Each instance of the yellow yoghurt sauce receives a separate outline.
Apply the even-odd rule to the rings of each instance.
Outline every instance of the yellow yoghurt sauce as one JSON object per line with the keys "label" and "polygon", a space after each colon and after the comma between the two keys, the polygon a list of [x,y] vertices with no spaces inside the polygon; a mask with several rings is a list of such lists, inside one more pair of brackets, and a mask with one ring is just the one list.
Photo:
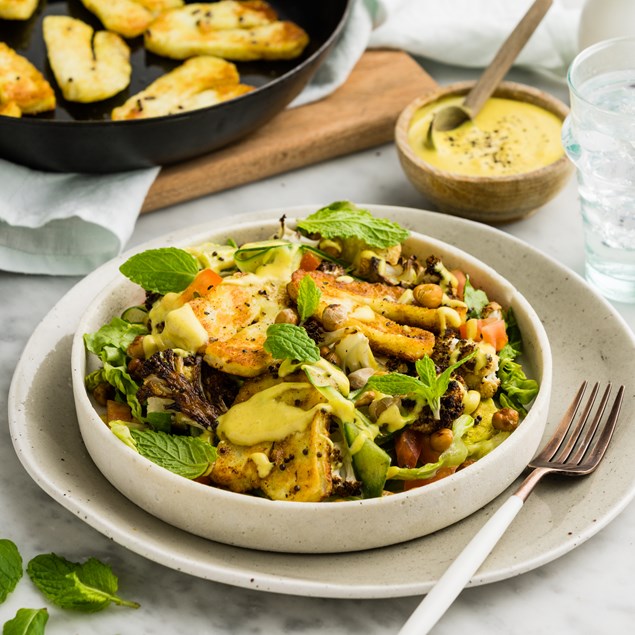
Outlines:
{"label": "yellow yoghurt sauce", "polygon": [[460,105],[465,96],[450,96],[423,107],[414,114],[408,133],[408,142],[416,154],[426,162],[442,170],[462,175],[495,177],[513,175],[531,171],[553,163],[564,155],[561,140],[562,121],[554,114],[541,107],[524,102],[501,98],[490,98],[475,118],[450,131],[434,131],[434,149],[427,148],[424,142],[434,113],[448,105]]}

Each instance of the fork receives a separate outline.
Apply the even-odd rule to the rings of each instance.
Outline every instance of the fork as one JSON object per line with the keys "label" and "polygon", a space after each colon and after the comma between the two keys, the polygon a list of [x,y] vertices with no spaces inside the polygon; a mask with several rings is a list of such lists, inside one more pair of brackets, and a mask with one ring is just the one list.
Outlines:
{"label": "fork", "polygon": [[551,438],[542,450],[527,466],[532,470],[517,490],[496,512],[472,539],[425,597],[399,632],[399,635],[425,635],[437,622],[453,602],[495,546],[518,513],[529,495],[546,474],[558,474],[570,476],[581,476],[589,474],[597,468],[606,451],[614,431],[620,411],[624,393],[624,386],[620,386],[605,423],[600,430],[600,423],[609,400],[611,384],[606,387],[594,417],[589,421],[594,404],[599,391],[599,383],[595,384],[576,424],[576,416],[588,384],[584,381]]}

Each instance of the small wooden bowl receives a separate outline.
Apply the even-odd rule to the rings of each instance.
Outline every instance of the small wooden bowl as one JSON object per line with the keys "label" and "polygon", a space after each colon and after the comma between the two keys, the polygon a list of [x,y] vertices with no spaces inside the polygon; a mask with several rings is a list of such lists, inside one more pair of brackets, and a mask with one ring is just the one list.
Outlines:
{"label": "small wooden bowl", "polygon": [[[446,86],[430,94],[416,99],[404,109],[397,121],[395,135],[396,144],[401,164],[409,180],[440,211],[487,223],[500,223],[521,219],[531,214],[550,200],[564,187],[573,171],[573,166],[566,155],[551,164],[535,170],[514,175],[495,177],[466,176],[442,170],[431,165],[417,156],[408,141],[408,132],[413,116],[421,107],[448,96],[466,95],[475,82],[463,82]],[[494,96],[526,102],[542,107],[564,120],[569,110],[565,104],[544,92],[519,83],[503,82],[495,91]]]}

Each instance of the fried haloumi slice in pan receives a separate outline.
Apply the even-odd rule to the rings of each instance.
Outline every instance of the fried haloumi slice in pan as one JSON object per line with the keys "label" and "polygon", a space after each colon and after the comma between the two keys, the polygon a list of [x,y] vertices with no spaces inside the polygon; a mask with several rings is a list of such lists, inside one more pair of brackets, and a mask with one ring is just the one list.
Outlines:
{"label": "fried haloumi slice in pan", "polygon": [[4,102],[0,98],[0,116],[3,116],[19,118],[21,117],[22,113],[18,105],[13,101]]}
{"label": "fried haloumi slice in pan", "polygon": [[[218,27],[215,23],[216,4],[193,4],[177,9],[166,11],[151,23],[144,36],[145,47],[156,54],[176,59],[184,59],[196,55],[213,55],[236,61],[292,59],[300,55],[308,43],[309,39],[305,31],[295,24],[287,21],[267,21],[265,16],[260,23],[257,17],[252,18],[249,7],[241,7],[242,13],[237,13],[236,28],[228,28],[223,25],[231,25],[231,19],[218,19]],[[232,3],[239,6],[243,3]]]}
{"label": "fried haloumi slice in pan", "polygon": [[141,92],[134,95],[121,106],[114,109],[112,113],[112,120],[122,120],[155,117],[179,113],[206,107],[237,97],[252,90],[252,87],[238,83],[239,79],[236,67],[232,64],[219,58],[208,56],[198,56],[190,59],[169,73],[162,76]]}
{"label": "fried haloumi slice in pan", "polygon": [[[30,61],[16,52],[4,43],[0,42],[0,102],[11,111],[15,113],[15,107],[9,107],[10,102],[14,102],[22,113],[33,114],[55,109],[56,102],[53,89],[40,72]],[[9,116],[20,116],[15,114]]]}
{"label": "fried haloumi slice in pan", "polygon": [[136,37],[142,34],[156,17],[166,10],[183,6],[183,0],[82,0],[83,5],[100,19],[106,29],[128,38]]}
{"label": "fried haloumi slice in pan", "polygon": [[43,22],[43,30],[49,61],[57,82],[64,96],[68,101],[90,103],[107,99],[120,92],[129,85],[131,75],[130,50],[120,35],[106,31],[95,32],[90,26],[79,20],[64,16],[47,16]]}
{"label": "fried haloumi slice in pan", "polygon": [[0,0],[0,19],[15,20],[28,20],[34,13],[40,0]]}

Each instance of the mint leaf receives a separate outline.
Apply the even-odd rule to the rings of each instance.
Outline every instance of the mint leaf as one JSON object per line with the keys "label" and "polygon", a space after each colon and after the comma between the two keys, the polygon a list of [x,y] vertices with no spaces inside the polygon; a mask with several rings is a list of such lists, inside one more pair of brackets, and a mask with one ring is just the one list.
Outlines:
{"label": "mint leaf", "polygon": [[147,291],[163,294],[183,291],[194,279],[199,270],[196,259],[189,253],[181,249],[171,247],[144,251],[129,258],[119,269],[121,273]]}
{"label": "mint leaf", "polygon": [[485,292],[479,289],[475,289],[471,284],[469,276],[467,276],[464,289],[464,301],[468,308],[467,318],[480,318],[484,307],[490,302]]}
{"label": "mint leaf", "polygon": [[270,325],[267,330],[267,338],[264,344],[264,349],[276,359],[287,359],[299,362],[315,363],[319,361],[320,357],[319,349],[313,340],[309,337],[304,328],[290,324],[283,323]]}
{"label": "mint leaf", "polygon": [[176,436],[161,432],[137,430],[132,429],[131,433],[139,453],[158,465],[176,474],[189,479],[195,479],[209,471],[217,456],[216,448],[204,441],[196,437]]}
{"label": "mint leaf", "polygon": [[15,588],[23,574],[23,565],[21,556],[15,543],[8,539],[0,539],[0,603],[4,602],[8,596]]}
{"label": "mint leaf", "polygon": [[446,368],[438,377],[436,374],[436,369],[433,361],[427,356],[419,360],[415,364],[416,370],[424,386],[422,393],[431,409],[435,419],[440,419],[440,399],[447,391],[452,373],[463,364],[476,355],[476,349],[462,359]]}
{"label": "mint leaf", "polygon": [[398,373],[391,373],[386,375],[374,375],[370,377],[366,385],[367,389],[375,389],[385,394],[394,395],[405,395],[418,393],[421,387],[421,382],[417,379],[411,376]]}
{"label": "mint leaf", "polygon": [[48,612],[46,608],[36,609],[28,609],[24,608],[18,610],[15,617],[4,624],[2,635],[43,635],[45,631],[45,626],[48,620]]}
{"label": "mint leaf", "polygon": [[318,234],[324,238],[359,238],[371,247],[386,248],[396,245],[404,241],[408,237],[409,232],[393,221],[374,217],[369,211],[359,208],[352,203],[341,200],[319,210],[305,219],[297,223],[297,229],[306,234]]}
{"label": "mint leaf", "polygon": [[322,293],[310,275],[305,275],[300,282],[298,286],[297,309],[302,323],[314,314],[318,307]]}
{"label": "mint leaf", "polygon": [[50,602],[62,608],[87,612],[101,611],[111,603],[138,609],[139,604],[124,600],[115,595],[118,585],[118,580],[109,566],[92,557],[83,564],[71,562],[55,553],[38,555],[29,562],[27,572],[34,584]]}

